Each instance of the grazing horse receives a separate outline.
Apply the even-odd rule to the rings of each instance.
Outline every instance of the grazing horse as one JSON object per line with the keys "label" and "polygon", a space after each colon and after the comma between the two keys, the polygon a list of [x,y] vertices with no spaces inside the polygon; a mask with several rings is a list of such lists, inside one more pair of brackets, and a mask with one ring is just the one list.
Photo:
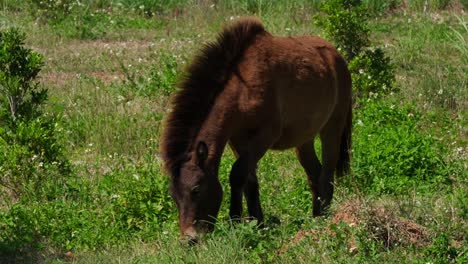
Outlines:
{"label": "grazing horse", "polygon": [[[307,175],[313,198],[313,215],[318,217],[331,202],[334,189],[334,171],[339,176],[349,171],[352,112],[351,78],[345,60],[329,42],[317,37],[276,37],[267,32],[260,21],[254,18],[244,18],[225,28],[214,43],[207,44],[187,69],[185,78],[180,82],[178,90],[172,100],[172,109],[168,114],[161,142],[161,152],[165,167],[170,175],[170,192],[176,203],[179,213],[179,224],[181,235],[196,241],[198,234],[212,228],[220,207],[223,193],[218,177],[220,160],[226,145],[230,146],[237,159],[233,165],[230,174],[230,218],[237,219],[241,218],[243,193],[246,199],[249,215],[262,223],[263,215],[259,197],[259,187],[256,171],[257,164],[268,149],[282,150],[295,147],[297,156]],[[314,138],[319,134],[322,145],[322,163],[318,160],[314,147]]]}

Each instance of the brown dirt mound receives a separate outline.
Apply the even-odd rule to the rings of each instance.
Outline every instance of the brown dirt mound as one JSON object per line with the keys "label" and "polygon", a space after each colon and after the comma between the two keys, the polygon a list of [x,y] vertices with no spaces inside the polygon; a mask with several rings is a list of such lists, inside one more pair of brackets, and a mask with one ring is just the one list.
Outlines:
{"label": "brown dirt mound", "polygon": [[[414,245],[421,247],[428,245],[430,241],[428,232],[424,227],[410,220],[401,218],[396,215],[397,210],[393,210],[387,206],[375,204],[371,204],[358,199],[350,199],[339,207],[336,211],[331,221],[332,224],[346,223],[350,227],[360,227],[365,229],[368,233],[368,237],[374,240],[381,241],[385,248],[389,249],[395,246],[402,245]],[[279,250],[277,254],[282,254],[299,242],[308,237],[317,242],[324,236],[335,236],[333,229],[329,227],[321,229],[301,230],[295,235],[293,239]],[[350,237],[348,243],[348,249],[350,253],[356,252],[359,250],[354,237]]]}
{"label": "brown dirt mound", "polygon": [[341,205],[336,212],[332,220],[333,223],[345,222],[350,226],[360,225],[365,227],[368,232],[370,237],[383,242],[384,246],[388,248],[402,244],[406,245],[413,244],[417,246],[423,246],[430,242],[428,233],[424,227],[410,220],[399,217],[396,215],[396,211],[383,205],[372,204],[368,204],[358,199],[352,199]]}

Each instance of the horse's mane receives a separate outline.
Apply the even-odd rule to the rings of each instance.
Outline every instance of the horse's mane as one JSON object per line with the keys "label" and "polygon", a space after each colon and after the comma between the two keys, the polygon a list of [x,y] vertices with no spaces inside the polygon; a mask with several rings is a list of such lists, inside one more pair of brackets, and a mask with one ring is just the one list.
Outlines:
{"label": "horse's mane", "polygon": [[161,142],[161,152],[165,169],[170,173],[171,177],[177,176],[182,162],[187,158],[186,154],[190,147],[200,128],[210,111],[218,94],[223,90],[225,85],[245,51],[258,35],[266,32],[261,22],[254,18],[247,18],[238,21],[224,29],[219,35],[216,41],[212,43],[206,44],[188,68],[186,75],[179,85],[179,89],[172,99],[172,110],[167,117],[164,131]]}

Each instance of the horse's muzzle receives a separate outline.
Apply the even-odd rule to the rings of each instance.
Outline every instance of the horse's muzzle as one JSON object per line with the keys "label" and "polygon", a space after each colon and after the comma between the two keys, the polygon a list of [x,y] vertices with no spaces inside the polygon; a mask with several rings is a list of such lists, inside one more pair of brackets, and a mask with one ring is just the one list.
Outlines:
{"label": "horse's muzzle", "polygon": [[184,244],[193,245],[197,244],[199,240],[199,235],[196,230],[193,226],[190,227],[184,230],[183,231],[181,234],[180,239]]}

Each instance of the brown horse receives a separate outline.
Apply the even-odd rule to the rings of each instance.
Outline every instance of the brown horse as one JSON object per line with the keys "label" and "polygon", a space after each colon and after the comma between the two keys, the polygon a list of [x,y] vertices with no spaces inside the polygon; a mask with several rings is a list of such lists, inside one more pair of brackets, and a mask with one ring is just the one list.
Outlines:
{"label": "brown horse", "polygon": [[[296,147],[298,158],[306,173],[313,196],[313,216],[320,215],[331,202],[333,194],[334,171],[341,175],[349,170],[352,109],[351,78],[345,61],[331,44],[317,37],[276,37],[267,32],[259,20],[252,18],[243,19],[224,29],[216,42],[206,45],[187,70],[187,74],[174,97],[161,142],[161,150],[165,166],[171,176],[170,192],[178,207],[181,234],[196,241],[198,231],[211,229],[221,204],[222,190],[218,177],[218,169],[225,146],[228,142],[237,159],[230,174],[231,197],[230,202],[230,219],[240,219],[242,210],[242,193],[246,198],[249,215],[261,223],[263,219],[259,196],[259,188],[256,172],[257,163],[269,148],[280,150]],[[314,137],[320,136],[322,147],[322,165],[318,160],[314,147]]]}

